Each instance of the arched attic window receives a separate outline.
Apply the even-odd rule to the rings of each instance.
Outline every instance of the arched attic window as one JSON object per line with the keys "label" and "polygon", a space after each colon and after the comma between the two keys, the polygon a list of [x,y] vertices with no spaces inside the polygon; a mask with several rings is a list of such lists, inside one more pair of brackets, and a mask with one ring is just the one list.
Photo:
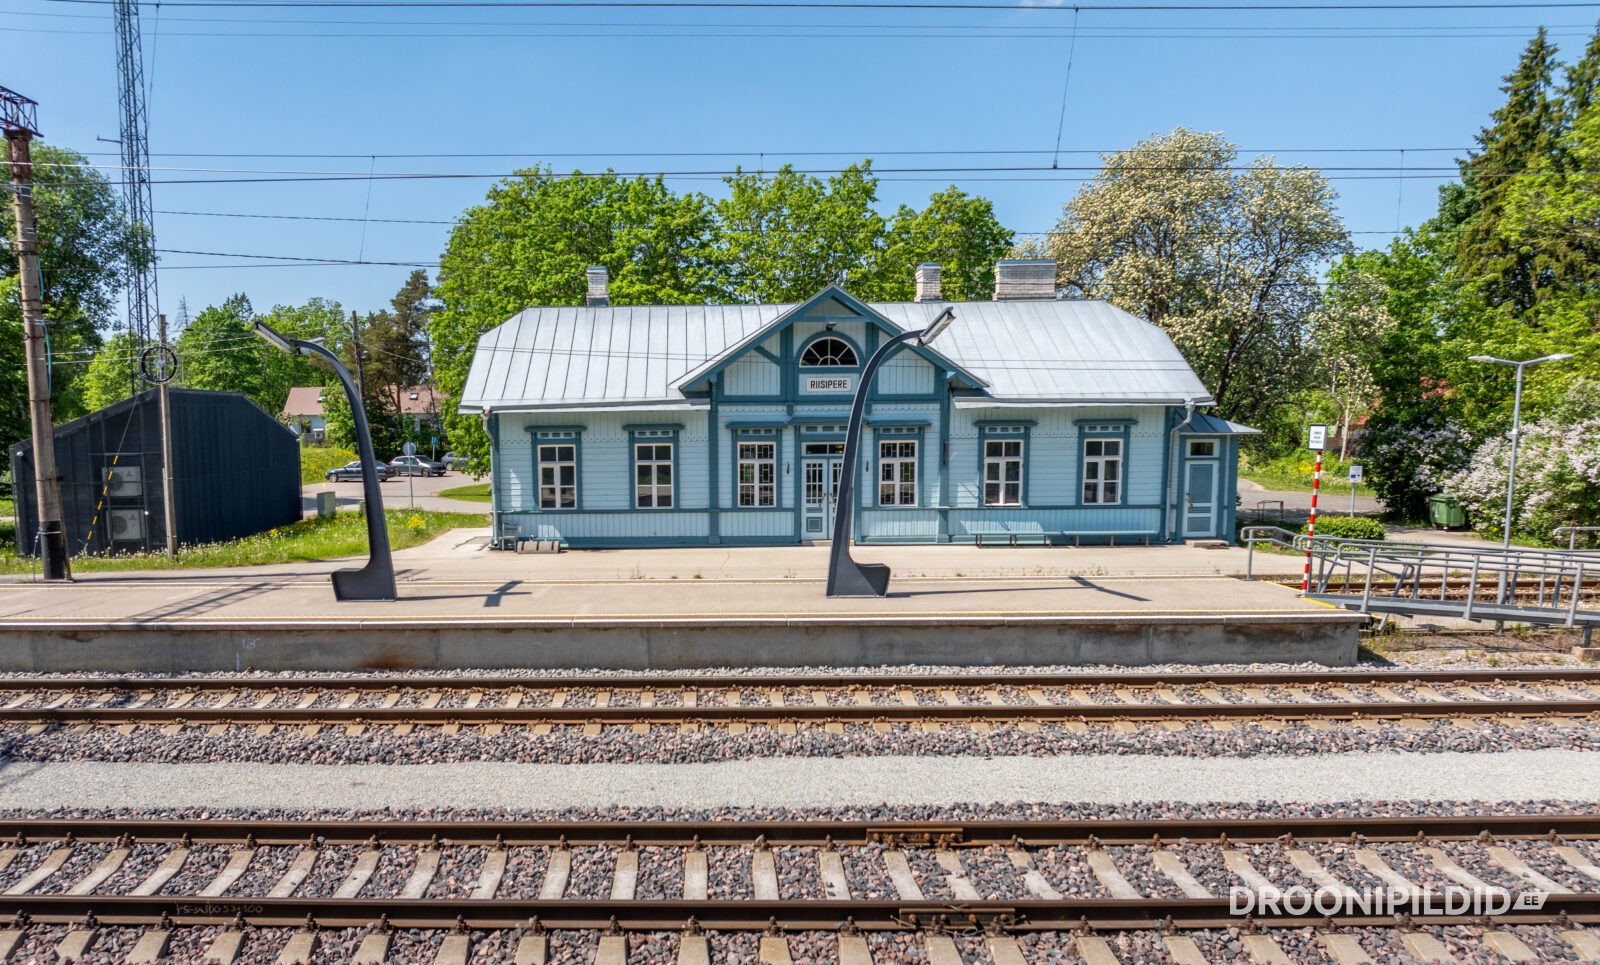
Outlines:
{"label": "arched attic window", "polygon": [[811,342],[802,353],[800,365],[804,367],[854,367],[859,365],[857,354],[851,346],[842,339],[831,337],[824,337]]}

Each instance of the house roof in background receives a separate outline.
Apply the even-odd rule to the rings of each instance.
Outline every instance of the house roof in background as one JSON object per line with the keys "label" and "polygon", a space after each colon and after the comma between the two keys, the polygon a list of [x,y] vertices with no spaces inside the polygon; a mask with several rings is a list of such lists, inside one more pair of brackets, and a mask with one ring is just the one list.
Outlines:
{"label": "house roof in background", "polygon": [[[682,404],[686,397],[674,386],[690,373],[719,358],[795,307],[792,303],[767,305],[530,307],[480,337],[463,393],[461,409],[557,409],[620,404]],[[947,306],[955,310],[956,321],[933,345],[938,353],[989,384],[981,396],[999,405],[1009,402],[1164,404],[1211,404],[1214,400],[1161,329],[1105,302],[1044,299],[973,302],[867,303],[889,325],[903,331],[926,326]]]}
{"label": "house roof in background", "polygon": [[[325,416],[322,398],[325,392],[343,390],[338,387],[305,386],[291,388],[281,414],[283,418]],[[430,414],[437,411],[438,400],[434,389],[427,385],[401,388],[400,411],[404,414],[413,415]],[[392,393],[395,389],[390,385],[381,391]]]}

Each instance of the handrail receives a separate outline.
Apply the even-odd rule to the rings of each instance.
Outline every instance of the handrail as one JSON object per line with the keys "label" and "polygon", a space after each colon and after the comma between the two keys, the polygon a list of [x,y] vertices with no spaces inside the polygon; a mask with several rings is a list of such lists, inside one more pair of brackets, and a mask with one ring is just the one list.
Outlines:
{"label": "handrail", "polygon": [[1600,526],[1587,526],[1567,525],[1554,528],[1551,537],[1558,538],[1561,533],[1565,532],[1569,534],[1569,551],[1575,551],[1578,532],[1600,532]]}

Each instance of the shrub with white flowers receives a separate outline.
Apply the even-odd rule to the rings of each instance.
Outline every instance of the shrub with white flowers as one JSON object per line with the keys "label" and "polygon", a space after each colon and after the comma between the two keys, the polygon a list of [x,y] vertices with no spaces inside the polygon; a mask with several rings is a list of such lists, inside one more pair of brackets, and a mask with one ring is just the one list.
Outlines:
{"label": "shrub with white flowers", "polygon": [[1473,455],[1474,442],[1467,430],[1438,413],[1426,413],[1409,420],[1384,423],[1376,420],[1363,444],[1372,484],[1391,509],[1408,516],[1422,516],[1428,495],[1452,491]]}
{"label": "shrub with white flowers", "polygon": [[[1581,384],[1573,388],[1553,413],[1523,425],[1519,448],[1512,518],[1512,532],[1549,542],[1553,528],[1565,525],[1600,525],[1600,385]],[[1473,452],[1469,467],[1454,480],[1452,490],[1469,511],[1474,526],[1485,534],[1499,536],[1503,522],[1510,450],[1509,432],[1489,438]]]}

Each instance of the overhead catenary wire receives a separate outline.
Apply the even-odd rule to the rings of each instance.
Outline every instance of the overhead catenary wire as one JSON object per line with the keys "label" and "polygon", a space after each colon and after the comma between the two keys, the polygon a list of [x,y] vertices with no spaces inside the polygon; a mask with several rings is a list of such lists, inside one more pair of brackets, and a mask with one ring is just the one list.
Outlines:
{"label": "overhead catenary wire", "polygon": [[[1023,2],[989,3],[967,2],[928,2],[884,0],[140,0],[140,6],[162,3],[170,7],[193,8],[398,9],[464,9],[557,8],[788,9],[967,10],[1000,10],[1041,13],[1064,12],[1066,8]],[[1153,3],[1079,4],[1083,10],[1114,12],[1280,12],[1490,10],[1519,9],[1582,9],[1600,7],[1600,0],[1480,0],[1476,2],[1430,2],[1414,3],[1313,0],[1303,3]],[[101,6],[111,6],[115,0],[45,0],[50,3]]]}

